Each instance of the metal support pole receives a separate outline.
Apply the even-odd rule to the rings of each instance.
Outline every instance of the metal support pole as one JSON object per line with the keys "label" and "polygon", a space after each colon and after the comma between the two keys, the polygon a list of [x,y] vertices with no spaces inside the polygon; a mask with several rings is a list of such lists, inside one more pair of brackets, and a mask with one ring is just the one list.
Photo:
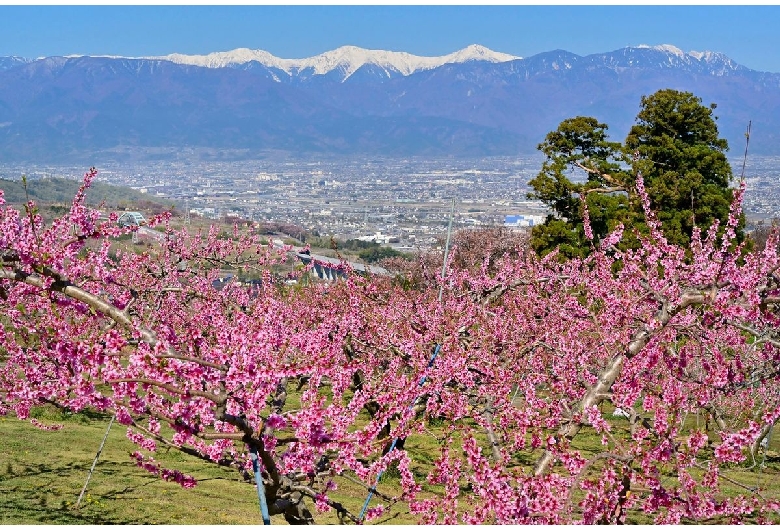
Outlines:
{"label": "metal support pole", "polygon": [[270,518],[267,504],[264,485],[260,469],[260,464],[257,449],[254,445],[250,445],[250,457],[252,461],[253,470],[256,483],[261,515],[264,525],[271,525]]}
{"label": "metal support pole", "polygon": [[[444,277],[446,272],[451,236],[451,231],[454,213],[455,199],[452,199],[451,210],[449,220],[445,249],[438,300],[440,305],[443,299]],[[363,520],[368,508],[371,499],[377,488],[383,472],[380,471],[373,487],[369,489],[369,493],[365,501],[358,518],[361,522]],[[437,343],[427,366],[428,370],[432,367],[441,349],[441,343]],[[394,450],[399,439],[397,436],[393,441],[387,453],[388,454]],[[423,375],[418,383],[418,387],[422,387],[427,379],[427,375]],[[408,409],[413,409],[414,402],[409,405]]]}
{"label": "metal support pole", "polygon": [[101,443],[94,459],[86,480],[75,505],[75,508],[78,509],[81,501],[86,491],[89,482],[90,482],[92,475],[105,444],[110,430],[112,425],[115,418],[115,415],[111,417],[111,418]]}
{"label": "metal support pole", "polygon": [[[377,488],[383,472],[380,472],[377,477],[374,486],[371,488],[362,508],[358,519],[362,521],[368,508],[369,503],[373,495]],[[436,344],[431,358],[428,364],[428,368],[432,367],[436,358],[440,352],[441,344]],[[398,437],[394,438],[390,447],[387,453],[388,454],[394,450],[399,439]],[[426,380],[427,376],[423,374],[417,386],[422,386]],[[413,409],[413,403],[409,405],[408,409]]]}
{"label": "metal support pole", "polygon": [[449,219],[443,264],[441,276],[442,276],[442,282],[440,283],[440,287],[438,299],[439,303],[441,303],[443,296],[443,290],[444,286],[443,282],[446,271],[447,263],[449,252],[451,236],[451,232],[454,214],[455,199],[453,197],[451,204],[451,209]]}

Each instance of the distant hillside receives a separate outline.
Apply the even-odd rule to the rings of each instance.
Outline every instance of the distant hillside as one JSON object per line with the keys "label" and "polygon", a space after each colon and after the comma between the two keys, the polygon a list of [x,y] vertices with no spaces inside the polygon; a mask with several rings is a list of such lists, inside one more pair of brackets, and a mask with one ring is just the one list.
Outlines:
{"label": "distant hillside", "polygon": [[[55,204],[70,205],[82,181],[59,178],[44,178],[27,181],[27,193],[20,180],[14,180],[0,179],[0,187],[3,191],[6,202],[13,204],[23,204],[28,198],[40,204]],[[104,202],[106,207],[112,209],[120,209],[129,208],[154,212],[173,209],[176,204],[171,201],[151,197],[126,187],[116,186],[100,182],[93,182],[87,193],[87,201],[90,206],[97,206]]]}
{"label": "distant hillside", "polygon": [[623,141],[639,109],[641,96],[666,88],[694,92],[705,104],[716,103],[719,130],[737,152],[742,147],[747,123],[752,120],[751,151],[755,154],[780,155],[780,74],[753,71],[716,52],[685,52],[669,45],[632,47],[582,57],[559,49],[521,59],[475,46],[438,58],[415,57],[408,54],[347,47],[304,60],[283,60],[261,51],[244,50],[200,56],[168,56],[161,58],[81,57],[52,57],[32,60],[16,57],[0,57],[0,161],[33,161],[51,163],[89,159],[174,159],[211,149],[224,159],[260,158],[282,152],[295,155],[476,156],[529,154],[563,119],[585,114],[608,124],[611,138]]}

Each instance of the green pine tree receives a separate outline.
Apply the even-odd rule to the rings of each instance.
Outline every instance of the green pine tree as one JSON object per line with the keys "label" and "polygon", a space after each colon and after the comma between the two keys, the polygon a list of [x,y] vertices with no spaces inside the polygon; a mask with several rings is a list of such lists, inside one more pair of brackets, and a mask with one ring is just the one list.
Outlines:
{"label": "green pine tree", "polygon": [[694,225],[706,230],[716,219],[725,224],[733,197],[731,168],[726,158],[727,142],[719,137],[713,112],[715,105],[704,107],[700,99],[691,93],[665,89],[641,98],[640,112],[624,144],[608,141],[607,126],[590,117],[578,117],[565,120],[537,148],[547,156],[540,173],[529,183],[534,190],[528,196],[546,204],[552,212],[544,224],[533,227],[531,244],[539,254],[544,255],[557,248],[563,258],[587,255],[590,250],[583,228],[583,197],[587,205],[595,240],[599,240],[622,222],[627,229],[623,247],[637,245],[631,228],[645,232],[644,217],[635,186],[637,174],[642,174],[653,207],[663,224],[664,235],[672,242],[685,246],[689,243]]}

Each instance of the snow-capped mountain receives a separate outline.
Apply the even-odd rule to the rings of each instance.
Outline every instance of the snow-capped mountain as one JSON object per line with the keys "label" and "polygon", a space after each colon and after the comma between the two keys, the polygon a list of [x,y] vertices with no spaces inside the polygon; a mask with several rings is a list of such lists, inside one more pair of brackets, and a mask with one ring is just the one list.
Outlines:
{"label": "snow-capped mountain", "polygon": [[666,44],[657,46],[639,45],[635,47],[628,47],[609,54],[599,54],[609,58],[613,61],[612,65],[618,67],[654,67],[663,69],[674,68],[682,68],[718,76],[729,75],[735,72],[741,72],[750,71],[746,67],[739,65],[723,54],[709,51],[700,52],[694,51],[684,52],[675,46]]}
{"label": "snow-capped mountain", "polygon": [[0,57],[0,71],[6,70],[14,67],[31,62],[30,60],[21,57],[13,56],[8,56],[6,57]]}
{"label": "snow-capped mountain", "polygon": [[164,56],[145,58],[167,60],[180,64],[216,68],[241,66],[251,62],[257,62],[267,67],[280,70],[291,76],[306,70],[312,70],[313,75],[324,75],[337,70],[344,80],[366,64],[378,67],[389,77],[398,74],[407,76],[420,71],[433,69],[448,63],[466,63],[472,61],[483,61],[493,63],[505,62],[521,58],[512,55],[493,51],[483,46],[474,44],[463,49],[443,56],[433,57],[418,56],[403,52],[366,49],[354,46],[344,46],[312,57],[300,59],[287,59],[279,58],[265,51],[242,48],[225,52],[217,52],[206,55],[194,55],[172,54]]}
{"label": "snow-capped mountain", "polygon": [[[170,54],[165,56],[142,57],[148,59],[167,60],[175,63],[212,68],[244,67],[249,63],[257,63],[268,68],[282,71],[291,77],[304,73],[311,75],[325,75],[335,71],[343,82],[363,66],[375,66],[374,72],[382,72],[388,77],[393,77],[397,74],[404,76],[437,68],[443,65],[483,61],[490,63],[500,63],[523,59],[518,56],[494,51],[480,45],[474,44],[450,54],[434,57],[418,56],[403,52],[366,49],[354,46],[344,46],[312,57],[300,59],[284,59],[275,56],[266,51],[241,48],[224,52],[216,52],[205,55]],[[609,53],[592,55],[585,58],[571,54],[578,59],[589,59],[593,62],[603,61],[614,67],[638,67],[655,66],[661,68],[691,67],[718,75],[725,75],[729,72],[746,69],[723,54],[709,51],[690,51],[686,53],[676,46],[667,44],[652,46],[642,44]],[[565,62],[553,65],[554,68],[572,68],[574,64]]]}
{"label": "snow-capped mountain", "polygon": [[282,59],[260,50],[241,49],[199,56],[171,55],[149,58],[71,56],[34,59],[0,56],[0,159],[28,160],[57,157],[112,156],[118,153],[182,153],[184,148],[205,148],[249,157],[280,150],[298,154],[463,155],[530,153],[565,118],[590,115],[609,125],[612,138],[620,141],[633,123],[642,97],[665,87],[692,92],[706,104],[716,103],[719,129],[734,149],[744,142],[744,127],[752,120],[751,152],[780,155],[780,74],[760,72],[739,65],[720,52],[685,52],[672,45],[640,45],[584,56],[558,49],[522,59],[474,45],[441,57],[423,57],[402,53],[345,46],[310,58]]}

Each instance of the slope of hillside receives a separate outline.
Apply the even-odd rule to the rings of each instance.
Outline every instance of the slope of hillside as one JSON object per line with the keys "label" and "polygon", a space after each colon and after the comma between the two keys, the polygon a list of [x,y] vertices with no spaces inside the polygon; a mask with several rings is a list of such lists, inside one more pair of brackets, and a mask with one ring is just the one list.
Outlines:
{"label": "slope of hillside", "polygon": [[[72,202],[76,192],[81,184],[80,181],[61,178],[28,179],[26,189],[21,180],[14,180],[0,179],[0,188],[3,192],[5,201],[10,204],[23,204],[28,200],[32,200],[39,204],[52,204],[67,206]],[[101,182],[93,182],[87,192],[87,202],[92,206],[97,206],[104,202],[107,207],[114,209],[128,207],[156,211],[175,209],[175,202],[150,196],[126,187],[112,185]]]}

